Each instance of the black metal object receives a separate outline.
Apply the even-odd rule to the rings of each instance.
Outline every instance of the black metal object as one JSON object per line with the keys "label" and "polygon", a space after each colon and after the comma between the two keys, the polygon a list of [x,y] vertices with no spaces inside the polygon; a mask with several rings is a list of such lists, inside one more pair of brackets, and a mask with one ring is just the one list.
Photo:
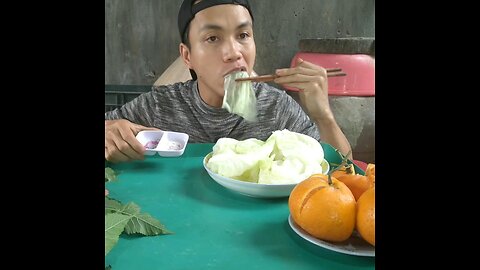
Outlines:
{"label": "black metal object", "polygon": [[152,89],[152,85],[105,85],[105,112],[113,110],[132,100],[138,96],[143,93],[148,92]]}

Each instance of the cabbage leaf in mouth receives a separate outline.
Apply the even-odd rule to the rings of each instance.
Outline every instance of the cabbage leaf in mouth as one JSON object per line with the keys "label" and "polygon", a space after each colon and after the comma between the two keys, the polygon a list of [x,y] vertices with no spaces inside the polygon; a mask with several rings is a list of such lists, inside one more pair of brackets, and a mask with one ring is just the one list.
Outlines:
{"label": "cabbage leaf in mouth", "polygon": [[222,107],[231,113],[236,114],[244,118],[246,121],[253,122],[257,120],[256,98],[252,83],[251,81],[246,81],[236,82],[235,79],[240,78],[248,77],[248,73],[244,71],[239,72],[235,72],[227,75],[224,79],[224,96],[223,100]]}

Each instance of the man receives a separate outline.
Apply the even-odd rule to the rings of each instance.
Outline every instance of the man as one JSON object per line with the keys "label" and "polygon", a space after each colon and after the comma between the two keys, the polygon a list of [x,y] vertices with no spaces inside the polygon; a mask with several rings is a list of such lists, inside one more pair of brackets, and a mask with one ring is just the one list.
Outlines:
{"label": "man", "polygon": [[249,138],[264,140],[270,136],[272,131],[286,129],[305,134],[330,144],[346,155],[350,150],[350,144],[336,122],[328,102],[328,84],[325,69],[300,59],[294,68],[277,69],[275,83],[300,89],[300,98],[306,109],[308,116],[302,109],[297,102],[283,91],[264,83],[252,83],[257,98],[258,122],[250,122],[221,108],[224,95],[223,81],[225,76],[233,72],[244,71],[252,74],[256,53],[253,29],[253,16],[247,0],[196,0],[184,0],[177,18],[182,42],[179,46],[181,57],[190,70],[193,80],[166,86],[154,87],[152,91],[143,94],[120,108],[105,114],[105,159],[114,162],[142,159],[145,148],[134,137],[139,131],[147,129],[158,129],[189,133],[190,142],[216,142],[219,138],[228,137],[243,140]]}

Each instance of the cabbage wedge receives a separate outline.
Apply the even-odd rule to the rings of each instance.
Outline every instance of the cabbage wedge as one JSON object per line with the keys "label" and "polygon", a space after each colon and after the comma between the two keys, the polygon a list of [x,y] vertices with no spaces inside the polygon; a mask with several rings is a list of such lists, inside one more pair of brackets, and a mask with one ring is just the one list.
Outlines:
{"label": "cabbage wedge", "polygon": [[251,81],[246,81],[236,82],[235,79],[240,78],[248,77],[248,73],[243,71],[229,74],[224,78],[224,96],[223,100],[222,107],[231,113],[236,114],[244,118],[246,121],[253,122],[257,120],[256,96],[254,91],[253,86]]}
{"label": "cabbage wedge", "polygon": [[306,135],[286,130],[275,131],[265,142],[257,139],[252,138],[241,141],[229,138],[220,138],[214,146],[212,155],[206,165],[209,169],[218,174],[238,180],[263,184],[286,184],[299,183],[314,174],[323,172],[322,163],[324,160],[324,152],[320,143],[311,137]]}

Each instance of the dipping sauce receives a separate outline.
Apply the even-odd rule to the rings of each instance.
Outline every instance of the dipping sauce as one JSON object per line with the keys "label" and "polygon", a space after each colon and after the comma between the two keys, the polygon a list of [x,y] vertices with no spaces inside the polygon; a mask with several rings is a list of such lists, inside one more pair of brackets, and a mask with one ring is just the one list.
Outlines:
{"label": "dipping sauce", "polygon": [[168,150],[180,150],[184,147],[183,146],[182,144],[175,141],[169,141],[168,144]]}
{"label": "dipping sauce", "polygon": [[157,146],[160,140],[155,140],[147,142],[144,146],[146,149],[155,149]]}

